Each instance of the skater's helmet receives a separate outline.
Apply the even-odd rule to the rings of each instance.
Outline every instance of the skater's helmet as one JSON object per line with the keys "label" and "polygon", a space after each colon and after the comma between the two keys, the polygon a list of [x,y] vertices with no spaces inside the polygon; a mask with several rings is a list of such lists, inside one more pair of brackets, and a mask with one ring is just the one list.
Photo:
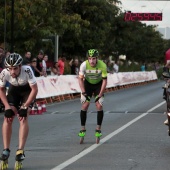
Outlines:
{"label": "skater's helmet", "polygon": [[99,53],[98,50],[94,49],[91,49],[87,51],[86,57],[99,57]]}
{"label": "skater's helmet", "polygon": [[22,64],[23,59],[20,54],[14,53],[12,53],[6,57],[4,63],[5,67],[14,67],[18,66]]}

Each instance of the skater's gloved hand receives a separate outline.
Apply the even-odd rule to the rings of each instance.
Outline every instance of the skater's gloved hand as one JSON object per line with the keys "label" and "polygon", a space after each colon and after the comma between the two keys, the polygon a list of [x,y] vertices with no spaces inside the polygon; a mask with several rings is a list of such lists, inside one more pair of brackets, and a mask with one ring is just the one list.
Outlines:
{"label": "skater's gloved hand", "polygon": [[6,110],[5,111],[4,117],[5,116],[7,118],[13,118],[15,115],[14,111],[12,109],[8,109]]}
{"label": "skater's gloved hand", "polygon": [[97,102],[101,97],[98,96],[98,94],[95,98],[95,102]]}
{"label": "skater's gloved hand", "polygon": [[22,106],[21,109],[17,112],[19,113],[19,117],[22,117],[26,118],[27,116],[27,112],[28,108],[24,108]]}
{"label": "skater's gloved hand", "polygon": [[82,104],[85,103],[85,102],[90,100],[90,99],[84,91],[82,94],[81,92],[81,99],[80,100]]}
{"label": "skater's gloved hand", "polygon": [[104,97],[102,97],[104,96],[100,97],[97,95],[95,99],[95,102],[97,102],[97,100],[102,107],[104,101]]}

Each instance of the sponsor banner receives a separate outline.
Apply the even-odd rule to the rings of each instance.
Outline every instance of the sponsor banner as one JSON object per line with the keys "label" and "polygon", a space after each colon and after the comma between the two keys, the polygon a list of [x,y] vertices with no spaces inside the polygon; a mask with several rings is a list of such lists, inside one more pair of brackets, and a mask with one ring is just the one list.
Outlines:
{"label": "sponsor banner", "polygon": [[[38,89],[37,99],[41,98],[45,98],[62,95],[76,93],[80,93],[81,91],[78,81],[78,76],[76,75],[62,75],[58,76],[54,76],[40,77],[36,78],[37,79]],[[107,84],[107,88],[114,87],[121,85],[125,85],[130,84],[143,82],[148,81],[155,80],[157,79],[157,75],[155,71],[148,71],[144,72],[121,72],[112,74],[108,73]]]}

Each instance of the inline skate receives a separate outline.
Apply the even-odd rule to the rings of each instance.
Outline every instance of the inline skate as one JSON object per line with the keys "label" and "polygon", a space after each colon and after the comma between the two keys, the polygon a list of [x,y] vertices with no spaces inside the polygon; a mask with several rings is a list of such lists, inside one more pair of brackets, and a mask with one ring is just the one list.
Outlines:
{"label": "inline skate", "polygon": [[80,130],[79,134],[78,135],[80,138],[80,143],[81,145],[84,141],[84,138],[86,134],[86,130]]}
{"label": "inline skate", "polygon": [[8,149],[4,149],[0,157],[0,170],[7,170],[8,168],[8,159],[10,155],[10,150]]}
{"label": "inline skate", "polygon": [[23,150],[19,149],[18,149],[16,153],[16,157],[15,158],[16,162],[15,163],[14,170],[18,170],[22,169],[22,162],[25,158],[25,155]]}
{"label": "inline skate", "polygon": [[100,141],[100,139],[102,135],[101,130],[96,130],[95,133],[96,140],[96,144],[98,144]]}

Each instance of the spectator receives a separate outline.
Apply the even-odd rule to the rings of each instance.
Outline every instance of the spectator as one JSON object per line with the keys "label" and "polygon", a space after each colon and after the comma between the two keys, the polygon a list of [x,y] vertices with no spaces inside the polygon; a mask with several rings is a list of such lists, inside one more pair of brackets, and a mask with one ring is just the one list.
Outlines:
{"label": "spectator", "polygon": [[107,73],[113,73],[113,68],[112,64],[110,60],[109,59],[106,63],[107,67]]}
{"label": "spectator", "polygon": [[113,71],[116,73],[120,72],[119,71],[119,61],[116,61],[113,66]]}
{"label": "spectator", "polygon": [[42,62],[42,68],[43,76],[45,76],[46,78],[47,74],[47,67],[46,63],[48,59],[48,55],[44,55]]}
{"label": "spectator", "polygon": [[55,62],[52,67],[51,70],[51,75],[60,75],[59,69],[58,66],[58,62]]}
{"label": "spectator", "polygon": [[24,56],[22,65],[30,65],[31,63],[31,52],[27,51],[26,53],[25,51],[25,56]]}
{"label": "spectator", "polygon": [[35,57],[31,59],[31,64],[30,65],[35,76],[35,70],[37,62],[37,58]]}
{"label": "spectator", "polygon": [[65,62],[66,58],[62,56],[60,60],[58,61],[58,65],[60,73],[60,75],[63,75],[64,74],[64,70]]}
{"label": "spectator", "polygon": [[35,76],[38,77],[42,76],[43,75],[42,68],[42,61],[44,53],[42,50],[40,50],[37,57],[37,61],[35,69]]}
{"label": "spectator", "polygon": [[[5,55],[2,57],[1,66],[0,67],[3,67],[1,68],[0,69],[1,69],[0,72],[3,71],[1,70],[5,68],[4,63],[5,58],[9,56],[10,54],[10,52],[8,51],[6,53],[5,51]],[[7,95],[8,91],[10,84],[7,80],[6,82],[6,86],[5,84],[6,89],[6,93]]]}
{"label": "spectator", "polygon": [[5,58],[6,57],[10,55],[10,52],[8,50],[5,54]]}
{"label": "spectator", "polygon": [[145,71],[145,64],[144,62],[141,66],[141,71]]}
{"label": "spectator", "polygon": [[5,53],[3,47],[0,47],[0,73],[4,67],[4,65]]}
{"label": "spectator", "polygon": [[74,75],[78,75],[79,73],[79,63],[78,59],[73,60],[73,58],[69,63],[71,70],[71,74]]}

